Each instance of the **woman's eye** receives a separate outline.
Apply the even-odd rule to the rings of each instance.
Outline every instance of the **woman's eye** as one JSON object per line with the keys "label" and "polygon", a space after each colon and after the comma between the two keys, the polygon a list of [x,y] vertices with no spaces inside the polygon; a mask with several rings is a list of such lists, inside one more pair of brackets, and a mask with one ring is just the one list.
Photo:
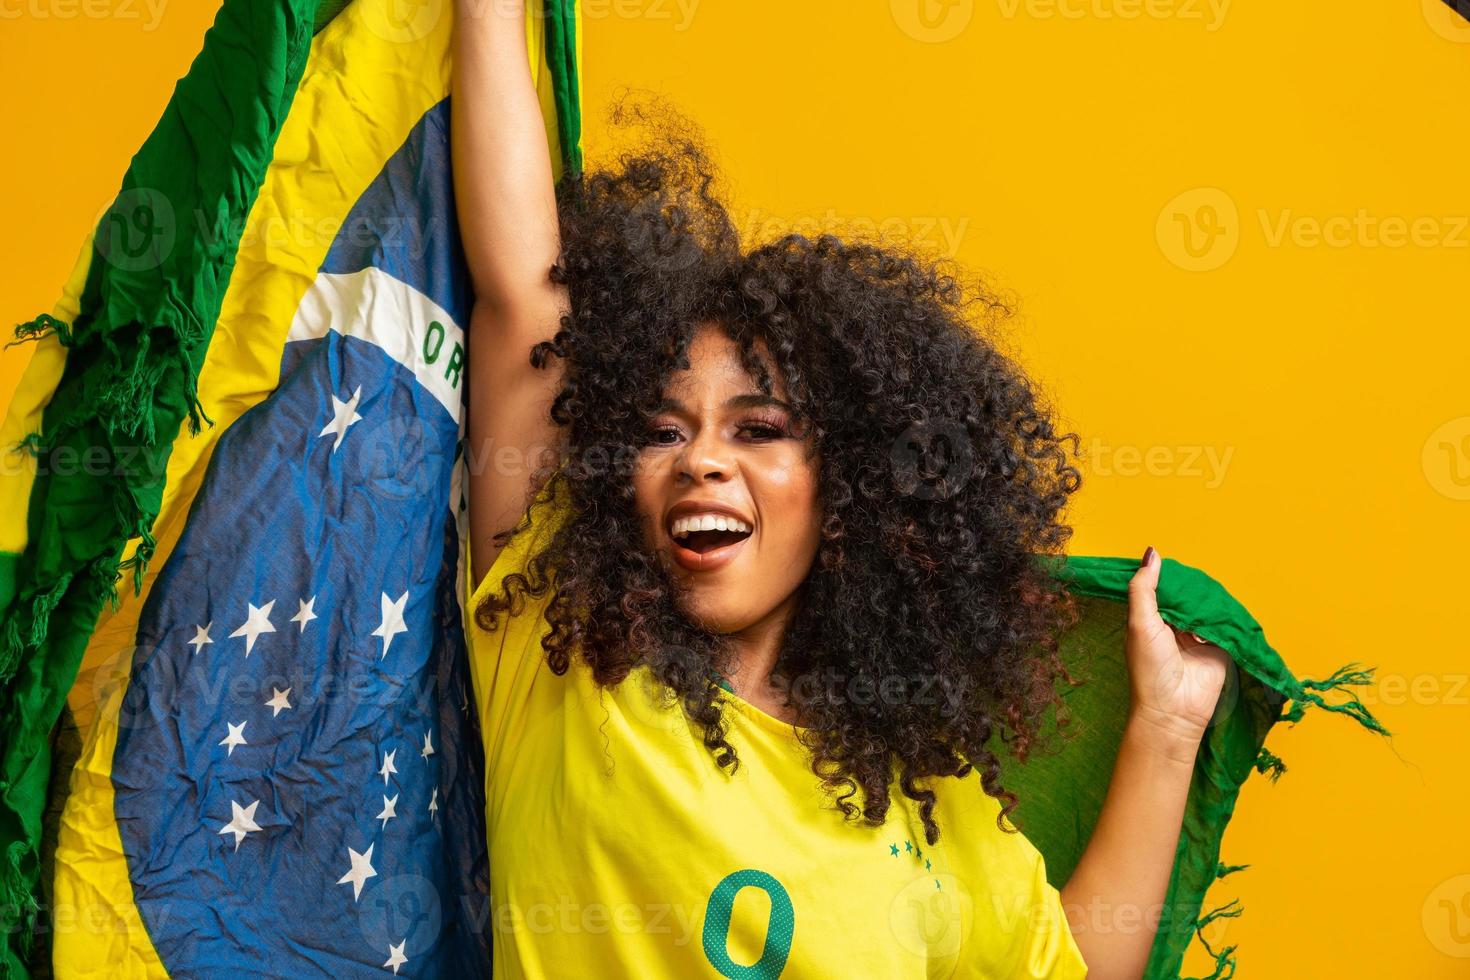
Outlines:
{"label": "woman's eye", "polygon": [[[755,442],[763,442],[787,437],[788,433],[782,426],[773,423],[759,422],[745,422],[736,427],[737,434]],[[647,437],[648,445],[672,446],[683,438],[683,432],[676,426],[665,425],[651,428]]]}
{"label": "woman's eye", "polygon": [[764,423],[751,423],[741,426],[741,431],[749,434],[754,438],[761,440],[782,438],[785,434],[784,430],[772,425]]}

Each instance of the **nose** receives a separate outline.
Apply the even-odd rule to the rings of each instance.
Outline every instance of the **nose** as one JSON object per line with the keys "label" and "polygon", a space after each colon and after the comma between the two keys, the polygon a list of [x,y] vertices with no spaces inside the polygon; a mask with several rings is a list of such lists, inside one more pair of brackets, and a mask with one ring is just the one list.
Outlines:
{"label": "nose", "polygon": [[733,473],[733,464],[728,454],[729,447],[720,436],[716,426],[703,426],[696,435],[687,442],[675,461],[675,480],[686,478],[696,482],[725,480]]}

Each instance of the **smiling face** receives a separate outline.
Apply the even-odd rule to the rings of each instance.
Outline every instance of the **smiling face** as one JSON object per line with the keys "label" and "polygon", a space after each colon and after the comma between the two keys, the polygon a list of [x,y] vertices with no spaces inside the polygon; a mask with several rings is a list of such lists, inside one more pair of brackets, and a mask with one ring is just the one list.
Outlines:
{"label": "smiling face", "polygon": [[817,458],[811,451],[811,438],[795,427],[779,374],[762,343],[756,347],[773,381],[773,397],[765,396],[741,363],[739,345],[712,323],[698,328],[688,350],[690,368],[676,371],[666,384],[660,409],[650,422],[650,442],[640,452],[634,487],[647,545],[659,553],[675,580],[690,587],[684,614],[719,633],[736,633],[788,617],[820,543]]}

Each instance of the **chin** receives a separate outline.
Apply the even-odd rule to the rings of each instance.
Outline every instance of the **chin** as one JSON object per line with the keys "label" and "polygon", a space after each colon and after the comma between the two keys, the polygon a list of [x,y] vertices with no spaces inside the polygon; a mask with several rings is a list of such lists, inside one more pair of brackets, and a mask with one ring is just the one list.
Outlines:
{"label": "chin", "polygon": [[734,608],[732,603],[721,600],[720,596],[706,593],[719,590],[706,585],[695,586],[696,592],[680,601],[679,609],[689,620],[710,631],[725,634],[737,632],[746,627],[753,621],[747,609]]}

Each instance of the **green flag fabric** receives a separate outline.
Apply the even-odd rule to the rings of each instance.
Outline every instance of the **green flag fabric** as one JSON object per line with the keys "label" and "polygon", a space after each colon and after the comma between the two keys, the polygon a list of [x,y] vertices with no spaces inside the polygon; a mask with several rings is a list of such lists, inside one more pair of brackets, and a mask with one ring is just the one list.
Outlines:
{"label": "green flag fabric", "polygon": [[[1230,653],[1233,665],[1197,758],[1175,861],[1146,975],[1153,980],[1178,977],[1185,950],[1197,935],[1215,961],[1214,980],[1235,973],[1235,947],[1210,948],[1201,930],[1216,918],[1238,916],[1242,910],[1235,903],[1201,914],[1205,893],[1215,880],[1242,867],[1220,863],[1220,842],[1235,807],[1240,787],[1254,771],[1278,779],[1285,766],[1263,743],[1277,721],[1298,722],[1310,707],[1348,715],[1373,732],[1387,733],[1349,688],[1371,682],[1371,671],[1350,664],[1324,680],[1298,680],[1266,640],[1262,627],[1226,589],[1204,572],[1170,559],[1164,559],[1157,592],[1160,614],[1170,626],[1196,634]],[[1060,889],[1076,866],[1101,810],[1111,769],[1120,744],[1130,698],[1124,654],[1128,583],[1138,566],[1137,558],[1072,557],[1052,569],[1078,599],[1080,618],[1062,641],[1063,662],[1081,683],[1062,692],[1074,725],[1058,752],[1009,763],[1004,774],[1007,786],[1019,795],[1014,821],[1046,858],[1048,878]]]}

